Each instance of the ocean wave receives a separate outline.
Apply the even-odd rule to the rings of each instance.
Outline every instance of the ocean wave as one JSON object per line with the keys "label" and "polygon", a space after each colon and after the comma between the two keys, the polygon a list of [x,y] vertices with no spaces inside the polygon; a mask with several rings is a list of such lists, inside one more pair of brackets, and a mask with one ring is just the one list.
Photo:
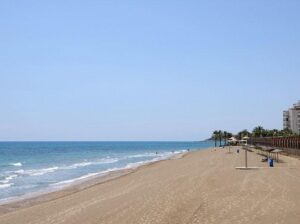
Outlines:
{"label": "ocean wave", "polygon": [[113,158],[102,158],[104,159],[100,159],[93,161],[89,162],[87,161],[79,163],[77,163],[67,166],[68,165],[59,166],[55,166],[46,168],[36,169],[31,169],[27,170],[21,169],[13,171],[9,171],[8,173],[11,173],[21,175],[35,176],[39,176],[50,173],[55,172],[61,170],[65,170],[74,169],[82,167],[84,167],[92,165],[99,165],[104,164],[115,163],[119,161],[119,159]]}
{"label": "ocean wave", "polygon": [[138,158],[151,157],[155,157],[159,158],[160,157],[168,157],[173,155],[174,154],[183,153],[187,151],[188,150],[180,150],[176,151],[162,152],[151,153],[147,153],[132,155],[127,156],[127,158]]}
{"label": "ocean wave", "polygon": [[93,165],[97,165],[106,164],[115,163],[119,161],[119,159],[113,158],[102,158],[104,159],[95,160],[97,161],[88,162],[84,161],[86,162],[76,163],[69,166],[61,167],[61,169],[76,169],[76,168],[88,166]]}
{"label": "ocean wave", "polygon": [[62,167],[62,169],[75,169],[80,167],[84,167],[87,166],[92,165],[92,162],[83,162],[81,163],[76,163],[69,166]]}
{"label": "ocean wave", "polygon": [[67,185],[72,183],[77,182],[81,180],[85,179],[98,175],[103,175],[113,171],[116,171],[125,169],[125,167],[121,168],[111,168],[100,172],[92,173],[87,174],[76,178],[63,181],[62,181],[55,183],[51,184],[51,186],[60,186]]}
{"label": "ocean wave", "polygon": [[15,166],[20,167],[23,165],[21,162],[16,162],[18,163],[10,163],[11,166]]}
{"label": "ocean wave", "polygon": [[150,157],[154,157],[159,155],[159,153],[145,153],[143,154],[130,155],[126,157],[128,158],[137,158]]}
{"label": "ocean wave", "polygon": [[175,153],[182,153],[178,151],[177,152],[173,152],[167,154],[169,155],[164,154],[163,156],[154,158],[149,160],[140,161],[132,163],[128,163],[126,166],[117,168],[110,168],[100,172],[94,173],[90,173],[86,175],[81,176],[77,178],[72,179],[59,182],[51,184],[51,186],[55,187],[58,186],[65,186],[81,180],[85,179],[98,175],[104,175],[114,171],[117,171],[129,169],[133,169],[146,164],[157,161],[163,160],[168,157],[169,157]]}
{"label": "ocean wave", "polygon": [[60,168],[56,166],[52,167],[39,169],[35,169],[27,170],[21,169],[16,171],[12,171],[13,173],[23,175],[35,176],[39,176],[49,173],[54,172]]}
{"label": "ocean wave", "polygon": [[12,183],[7,183],[3,184],[0,184],[0,189],[8,188],[12,186],[13,185],[15,184]]}
{"label": "ocean wave", "polygon": [[[136,162],[132,163],[128,163],[126,166],[118,168],[110,168],[100,172],[94,173],[90,173],[77,178],[72,179],[63,181],[56,183],[50,185],[53,186],[62,186],[70,184],[84,179],[92,177],[98,175],[104,175],[111,172],[116,171],[136,168],[143,165],[162,160],[166,159],[171,157],[172,155],[186,152],[188,150],[181,150],[179,151],[169,152],[165,153],[161,153],[160,156],[156,157],[152,159],[141,161]],[[138,157],[132,157],[135,158],[140,158]],[[155,152],[154,155],[156,155]],[[135,155],[138,156],[140,155]]]}
{"label": "ocean wave", "polygon": [[10,175],[6,177],[2,180],[0,180],[0,184],[1,183],[5,184],[9,182],[13,179],[19,176],[15,174],[11,174],[13,175]]}
{"label": "ocean wave", "polygon": [[179,151],[166,152],[159,154],[155,155],[158,156],[154,158],[149,160],[140,161],[132,163],[128,163],[125,167],[125,169],[137,168],[137,167],[153,162],[164,160],[170,158],[175,154],[178,154],[187,152],[187,150],[177,150]]}
{"label": "ocean wave", "polygon": [[149,163],[159,161],[164,159],[162,158],[156,157],[158,158],[154,158],[150,160],[139,161],[134,163],[128,163],[125,167],[125,169],[129,169],[136,168],[140,166],[145,165]]}
{"label": "ocean wave", "polygon": [[[145,164],[166,159],[172,157],[172,155],[185,152],[188,150],[178,150],[180,151],[158,152],[160,153],[150,152],[144,153],[142,154],[130,155],[123,158],[113,158],[107,157],[96,160],[90,161],[85,161],[68,165],[54,166],[45,168],[37,169],[22,169],[6,172],[10,174],[10,175],[6,177],[2,180],[0,180],[1,188],[6,188],[11,186],[10,183],[11,180],[19,176],[41,176],[50,173],[56,172],[60,170],[64,170],[75,169],[88,166],[95,165],[115,163],[123,159],[134,158],[141,158],[146,157],[150,158],[142,161],[132,162],[134,163],[128,163],[122,167],[106,169],[106,170],[100,172],[87,174],[80,177],[69,180],[65,180],[57,183],[53,183],[54,186],[67,184],[97,175],[100,175],[108,173],[112,171],[135,168]],[[17,166],[19,165],[14,165]]]}
{"label": "ocean wave", "polygon": [[15,163],[1,164],[0,167],[11,167],[9,166],[21,167],[23,164],[21,162],[17,162]]}
{"label": "ocean wave", "polygon": [[64,185],[68,184],[73,183],[73,182],[88,178],[94,176],[98,175],[100,173],[89,173],[89,174],[81,176],[81,177],[76,178],[68,180],[63,181],[56,183],[50,185],[52,186]]}

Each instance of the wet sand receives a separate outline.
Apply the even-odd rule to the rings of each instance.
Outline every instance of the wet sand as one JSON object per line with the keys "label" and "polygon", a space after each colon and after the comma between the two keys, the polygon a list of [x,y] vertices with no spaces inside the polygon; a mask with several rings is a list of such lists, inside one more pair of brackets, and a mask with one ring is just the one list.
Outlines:
{"label": "wet sand", "polygon": [[68,223],[72,224],[107,223],[119,224],[126,223],[134,224],[151,223],[168,223],[172,224],[195,223],[282,223],[287,224],[300,223],[300,159],[282,156],[282,163],[275,163],[275,168],[268,168],[266,163],[261,162],[261,157],[252,152],[248,154],[248,166],[262,167],[254,170],[238,170],[234,167],[244,166],[244,151],[231,153],[226,149],[210,149],[188,153],[182,158],[162,161],[144,166],[134,170],[128,170],[123,173],[86,183],[81,184],[68,189],[21,202],[0,206],[0,223],[5,224]]}

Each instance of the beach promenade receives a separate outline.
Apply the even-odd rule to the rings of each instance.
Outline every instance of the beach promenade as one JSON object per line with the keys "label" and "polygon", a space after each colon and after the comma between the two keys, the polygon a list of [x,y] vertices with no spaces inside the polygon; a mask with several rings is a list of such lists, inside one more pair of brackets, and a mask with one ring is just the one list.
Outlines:
{"label": "beach promenade", "polygon": [[[300,159],[281,156],[283,162],[279,164],[275,163],[275,167],[269,168],[266,163],[261,163],[261,157],[252,152],[248,154],[248,165],[262,167],[255,170],[237,170],[235,167],[244,165],[244,153],[242,149],[238,155],[232,147],[233,153],[228,153],[228,149],[211,149],[187,153],[183,158],[163,161],[141,167],[130,173],[109,181],[69,194],[56,193],[56,198],[12,211],[3,213],[0,217],[0,224],[119,224],[180,224],[191,223],[211,224],[218,223],[243,224],[247,223],[264,224],[300,224]],[[2,206],[1,211],[5,211],[6,207]]]}

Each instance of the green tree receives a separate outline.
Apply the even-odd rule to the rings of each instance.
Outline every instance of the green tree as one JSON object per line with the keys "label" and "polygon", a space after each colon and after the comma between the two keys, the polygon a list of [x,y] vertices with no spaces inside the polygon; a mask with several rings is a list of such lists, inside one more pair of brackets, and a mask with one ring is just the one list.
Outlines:
{"label": "green tree", "polygon": [[280,134],[281,136],[286,137],[293,136],[294,134],[292,130],[288,128],[286,128],[282,130],[281,129]]}
{"label": "green tree", "polygon": [[280,132],[278,129],[271,129],[273,130],[269,130],[269,136],[272,137],[278,136]]}
{"label": "green tree", "polygon": [[263,137],[264,133],[265,135],[265,130],[262,126],[258,126],[254,128],[252,132],[252,135],[255,137]]}
{"label": "green tree", "polygon": [[228,132],[227,131],[223,131],[224,145],[227,145]]}
{"label": "green tree", "polygon": [[213,138],[215,143],[215,148],[217,145],[217,141],[219,137],[218,136],[218,132],[216,129],[213,133],[212,138]]}
{"label": "green tree", "polygon": [[229,132],[225,131],[223,131],[224,145],[227,145],[227,140],[233,136],[233,134]]}
{"label": "green tree", "polygon": [[246,136],[250,137],[251,135],[251,133],[246,129],[243,130],[239,132],[238,131],[238,135],[237,133],[239,139],[241,139]]}
{"label": "green tree", "polygon": [[222,144],[222,140],[224,136],[224,135],[221,129],[220,131],[219,129],[218,134],[219,142],[219,146],[220,148]]}

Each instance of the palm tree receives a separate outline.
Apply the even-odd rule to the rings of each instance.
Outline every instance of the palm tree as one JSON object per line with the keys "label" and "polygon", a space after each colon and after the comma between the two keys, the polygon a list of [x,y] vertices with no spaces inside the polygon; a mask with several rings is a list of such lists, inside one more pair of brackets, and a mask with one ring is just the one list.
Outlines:
{"label": "palm tree", "polygon": [[215,143],[215,148],[217,145],[217,139],[219,138],[218,135],[219,134],[217,130],[216,129],[213,133],[212,138],[214,139]]}
{"label": "palm tree", "polygon": [[253,136],[256,137],[262,137],[264,135],[265,131],[265,130],[262,126],[258,126],[254,128],[252,132]]}
{"label": "palm tree", "polygon": [[224,143],[224,145],[227,145],[227,141],[228,133],[227,131],[223,131]]}
{"label": "palm tree", "polygon": [[250,136],[252,134],[246,129],[243,130],[239,132],[238,131],[238,135],[237,133],[239,139],[241,139],[246,136]]}
{"label": "palm tree", "polygon": [[227,139],[233,136],[233,134],[229,132],[220,130],[215,130],[212,135],[211,140],[212,138],[215,142],[215,147],[217,147],[217,141],[219,141],[219,147],[223,146],[222,145],[222,141],[224,141],[224,145],[228,144],[227,143]]}
{"label": "palm tree", "polygon": [[224,145],[227,145],[227,141],[229,137],[230,138],[234,135],[232,133],[225,131],[223,133],[224,141]]}
{"label": "palm tree", "polygon": [[224,135],[223,134],[223,133],[220,129],[218,132],[219,143],[219,147],[221,147],[222,140]]}

